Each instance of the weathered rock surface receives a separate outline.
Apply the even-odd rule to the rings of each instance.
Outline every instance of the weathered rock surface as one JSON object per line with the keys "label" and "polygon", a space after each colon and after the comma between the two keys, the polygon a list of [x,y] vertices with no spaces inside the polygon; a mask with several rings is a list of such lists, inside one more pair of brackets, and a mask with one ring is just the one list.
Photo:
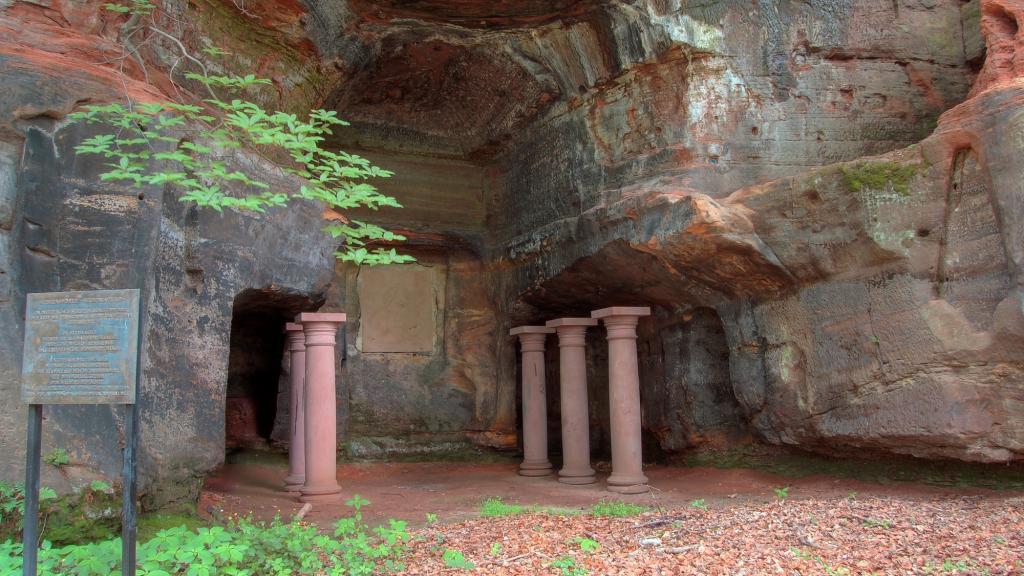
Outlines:
{"label": "weathered rock surface", "polygon": [[[249,288],[321,300],[330,279],[333,245],[319,233],[320,208],[312,205],[259,217],[199,212],[180,203],[171,191],[126,189],[97,181],[100,166],[77,159],[72,149],[92,129],[60,120],[78,102],[116,98],[118,88],[104,75],[92,75],[87,66],[67,75],[64,63],[13,52],[0,55],[5,91],[2,114],[5,139],[4,181],[15,185],[5,190],[4,258],[16,281],[6,296],[13,305],[4,307],[5,337],[11,336],[11,346],[4,345],[3,395],[6,409],[1,416],[5,453],[13,455],[5,469],[14,478],[23,464],[24,412],[18,406],[22,316],[26,292],[141,287],[146,297],[145,370],[140,393],[140,472],[146,505],[159,505],[196,496],[202,473],[224,460],[225,399],[232,306],[236,295]],[[59,447],[69,451],[74,466],[90,469],[112,479],[119,478],[122,419],[119,409],[104,407],[46,407],[44,451]],[[47,469],[46,482],[61,488],[64,476]],[[296,185],[267,170],[269,177],[287,187]],[[135,93],[155,97],[159,94],[134,84]]]}
{"label": "weathered rock surface", "polygon": [[[164,3],[166,30],[183,44],[155,36],[127,59],[116,41],[121,18],[99,10],[98,3],[0,2],[0,71],[0,358],[0,443],[11,477],[20,473],[24,413],[17,401],[22,302],[29,291],[146,286],[148,293],[141,466],[149,504],[191,496],[202,473],[223,461],[226,439],[286,444],[288,391],[276,325],[299,309],[343,309],[350,315],[338,361],[340,437],[358,456],[452,448],[468,441],[487,446],[515,447],[517,424],[516,348],[507,328],[611,305],[652,305],[657,311],[639,327],[645,432],[651,446],[669,451],[748,438],[836,453],[859,450],[988,461],[1010,461],[1024,456],[1024,166],[1024,66],[1019,29],[1024,3],[1014,0],[817,0],[809,2],[551,1],[518,2],[339,0]],[[86,133],[63,118],[83,102],[177,97],[182,50],[217,44],[235,54],[233,67],[273,79],[265,103],[291,111],[330,106],[355,125],[334,141],[398,172],[383,188],[408,207],[379,217],[404,229],[421,267],[376,285],[351,267],[335,266],[316,205],[262,216],[214,215],[179,204],[170,190],[127,190],[97,182],[98,165],[75,158],[72,148]],[[46,447],[64,446],[87,473],[117,476],[119,415],[108,408],[48,409]],[[588,337],[593,445],[599,453],[607,446],[606,358],[601,328]],[[372,330],[382,324],[406,327],[382,349]],[[237,158],[294,187],[261,159]],[[549,399],[553,443],[557,443],[557,386]],[[552,341],[548,382],[558,382]],[[422,290],[388,291],[409,281]]]}

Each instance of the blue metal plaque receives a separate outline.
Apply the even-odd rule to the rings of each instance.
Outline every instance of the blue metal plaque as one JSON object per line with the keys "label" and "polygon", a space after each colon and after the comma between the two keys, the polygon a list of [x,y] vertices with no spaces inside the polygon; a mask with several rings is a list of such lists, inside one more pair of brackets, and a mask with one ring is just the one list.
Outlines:
{"label": "blue metal plaque", "polygon": [[139,289],[28,294],[27,300],[22,382],[22,401],[29,404],[131,404],[135,402],[136,362],[138,351]]}

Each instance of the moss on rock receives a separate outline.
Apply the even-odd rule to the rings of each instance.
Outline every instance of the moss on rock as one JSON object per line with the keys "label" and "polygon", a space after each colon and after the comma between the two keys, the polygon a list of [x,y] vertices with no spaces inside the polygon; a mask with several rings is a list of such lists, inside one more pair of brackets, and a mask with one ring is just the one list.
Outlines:
{"label": "moss on rock", "polygon": [[[44,539],[58,545],[96,541],[114,537],[120,529],[121,498],[119,493],[103,481],[94,483],[58,497],[49,489],[43,489],[43,497],[40,503],[40,521],[43,531],[42,535]],[[10,540],[15,541],[20,540],[23,523],[24,495],[20,485],[0,487],[3,500],[0,504],[4,513],[0,517],[0,541]]]}
{"label": "moss on rock", "polygon": [[866,189],[875,190],[884,190],[891,185],[893,191],[902,196],[909,196],[909,183],[917,174],[919,170],[919,165],[913,164],[901,164],[893,162],[860,162],[852,166],[845,166],[841,168],[844,184],[853,191],[860,192]]}

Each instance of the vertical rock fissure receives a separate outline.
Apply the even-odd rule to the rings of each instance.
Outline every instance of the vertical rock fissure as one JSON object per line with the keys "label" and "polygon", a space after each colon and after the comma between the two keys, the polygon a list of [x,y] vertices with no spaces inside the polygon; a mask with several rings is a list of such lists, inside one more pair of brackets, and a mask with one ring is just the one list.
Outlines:
{"label": "vertical rock fissure", "polygon": [[933,292],[937,298],[944,298],[943,288],[946,282],[946,256],[950,232],[950,221],[955,210],[955,205],[959,203],[963,181],[963,173],[964,165],[970,149],[961,149],[954,153],[950,177],[947,183],[947,191],[945,200],[942,232],[939,243],[938,258]]}

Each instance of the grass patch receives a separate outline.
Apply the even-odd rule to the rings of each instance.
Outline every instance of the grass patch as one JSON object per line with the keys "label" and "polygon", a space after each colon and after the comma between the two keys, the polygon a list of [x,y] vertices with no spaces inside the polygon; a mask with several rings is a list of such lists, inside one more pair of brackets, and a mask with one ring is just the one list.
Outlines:
{"label": "grass patch", "polygon": [[625,517],[638,515],[650,510],[646,506],[638,505],[616,500],[601,500],[593,505],[590,510],[590,514],[595,516],[612,517]]}
{"label": "grass patch", "polygon": [[481,517],[500,517],[524,514],[545,514],[559,516],[565,516],[580,515],[582,512],[578,509],[553,506],[532,506],[505,502],[499,497],[492,497],[485,500],[481,505],[479,513]]}
{"label": "grass patch", "polygon": [[499,496],[486,499],[481,506],[480,513],[480,517],[501,517],[522,514],[529,509],[519,504],[513,504],[504,502]]}
{"label": "grass patch", "polygon": [[942,487],[965,488],[970,487],[1000,490],[1024,490],[1024,464],[983,464],[954,461],[923,460],[911,457],[889,457],[876,459],[854,458],[837,458],[758,445],[748,446],[725,450],[704,450],[692,453],[682,459],[682,465],[695,467],[734,468],[754,469],[792,478],[821,475],[886,484],[897,482],[913,482]]}

